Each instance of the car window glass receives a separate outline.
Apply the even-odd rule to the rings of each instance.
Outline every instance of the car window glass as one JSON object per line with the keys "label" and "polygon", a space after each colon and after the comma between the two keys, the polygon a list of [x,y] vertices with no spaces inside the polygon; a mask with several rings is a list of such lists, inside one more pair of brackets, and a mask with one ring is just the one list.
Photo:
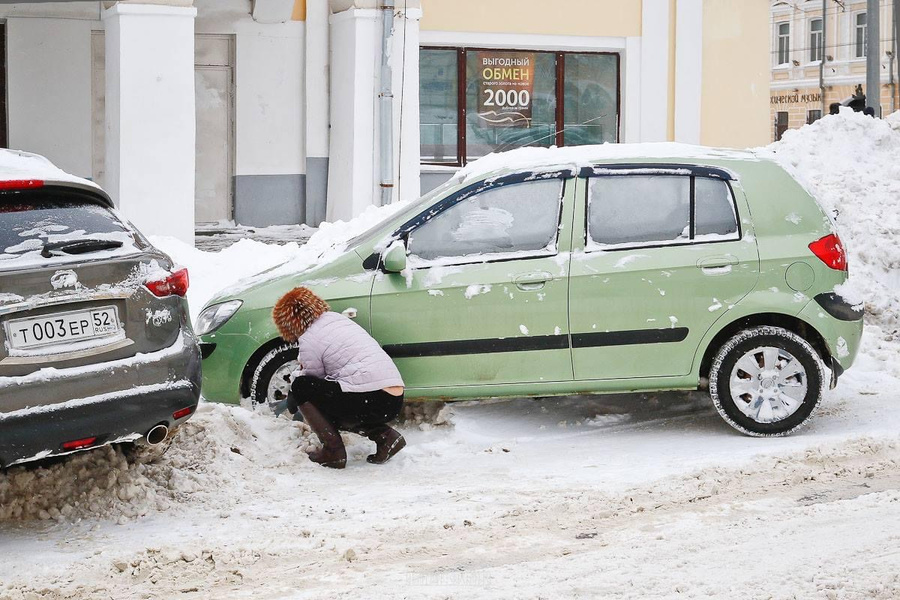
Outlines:
{"label": "car window glass", "polygon": [[727,236],[732,238],[736,237],[738,230],[736,217],[730,189],[723,180],[698,177],[695,181],[695,238]]}
{"label": "car window glass", "polygon": [[92,203],[46,193],[21,195],[15,194],[0,194],[0,265],[6,260],[12,260],[24,254],[41,249],[44,243],[99,237],[106,239],[118,239],[124,242],[132,242],[131,232],[109,209]]}
{"label": "car window glass", "polygon": [[538,251],[544,249],[552,249],[557,238],[563,181],[556,179],[505,185],[489,189],[463,201],[442,212],[410,234],[408,249],[411,255],[427,261],[442,258]]}
{"label": "car window glass", "polygon": [[591,180],[590,187],[588,225],[589,243],[607,245],[660,243],[671,243],[690,240],[690,178],[683,176],[646,176],[629,175],[596,177]]}

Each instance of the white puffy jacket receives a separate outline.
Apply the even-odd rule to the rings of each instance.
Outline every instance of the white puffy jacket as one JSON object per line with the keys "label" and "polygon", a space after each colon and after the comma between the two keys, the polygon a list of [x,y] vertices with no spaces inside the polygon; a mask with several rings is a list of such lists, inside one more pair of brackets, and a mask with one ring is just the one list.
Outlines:
{"label": "white puffy jacket", "polygon": [[309,376],[339,382],[342,391],[355,393],[375,391],[394,386],[404,386],[400,373],[391,359],[380,346],[362,327],[343,315],[333,312],[326,312],[313,322],[298,340],[300,368],[294,372],[294,376]]}

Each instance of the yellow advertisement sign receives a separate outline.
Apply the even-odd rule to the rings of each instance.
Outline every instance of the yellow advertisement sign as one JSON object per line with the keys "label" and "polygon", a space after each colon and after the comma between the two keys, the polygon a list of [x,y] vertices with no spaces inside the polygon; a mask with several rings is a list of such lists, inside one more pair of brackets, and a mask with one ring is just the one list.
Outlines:
{"label": "yellow advertisement sign", "polygon": [[535,65],[535,54],[526,52],[490,51],[479,51],[477,63],[478,118],[481,126],[498,127],[531,127],[532,118]]}

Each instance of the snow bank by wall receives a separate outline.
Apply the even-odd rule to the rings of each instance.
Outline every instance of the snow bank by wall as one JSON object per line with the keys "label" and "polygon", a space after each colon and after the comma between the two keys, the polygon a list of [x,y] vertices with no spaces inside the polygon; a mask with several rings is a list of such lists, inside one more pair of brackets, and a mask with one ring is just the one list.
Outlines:
{"label": "snow bank by wall", "polygon": [[875,119],[847,110],[839,115],[826,117],[811,125],[787,132],[782,140],[767,147],[778,162],[798,179],[836,219],[839,234],[848,250],[851,281],[854,291],[865,298],[867,327],[879,327],[880,331],[872,329],[869,333],[878,336],[880,332],[888,340],[897,339],[900,326],[900,190],[900,111],[884,120]]}

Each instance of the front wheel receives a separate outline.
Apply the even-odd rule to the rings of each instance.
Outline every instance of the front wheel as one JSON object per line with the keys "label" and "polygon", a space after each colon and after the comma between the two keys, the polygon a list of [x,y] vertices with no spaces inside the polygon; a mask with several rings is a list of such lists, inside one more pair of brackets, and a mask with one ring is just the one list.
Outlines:
{"label": "front wheel", "polygon": [[780,327],[764,326],[741,331],[726,342],[715,356],[710,372],[710,395],[719,413],[731,426],[745,434],[753,436],[783,436],[792,433],[806,424],[821,400],[826,380],[822,361],[813,347],[799,335]]}
{"label": "front wheel", "polygon": [[255,406],[266,404],[275,411],[277,406],[287,398],[291,384],[290,375],[298,366],[297,356],[298,352],[296,344],[285,343],[274,348],[265,354],[251,376],[250,389],[250,398]]}

